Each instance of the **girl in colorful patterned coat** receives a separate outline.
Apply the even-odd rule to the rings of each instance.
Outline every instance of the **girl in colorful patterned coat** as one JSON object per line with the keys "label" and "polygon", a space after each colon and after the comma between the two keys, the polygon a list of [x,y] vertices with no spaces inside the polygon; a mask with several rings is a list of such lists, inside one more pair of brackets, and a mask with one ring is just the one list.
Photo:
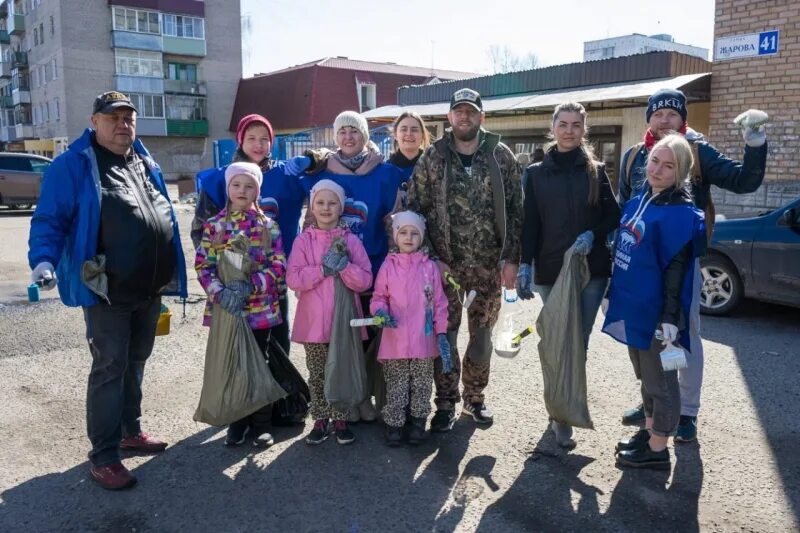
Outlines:
{"label": "girl in colorful patterned coat", "polygon": [[436,264],[420,249],[425,229],[424,218],[411,211],[402,211],[392,216],[392,234],[397,251],[389,254],[377,273],[370,308],[373,315],[382,318],[384,327],[377,359],[382,364],[387,388],[387,401],[382,413],[386,428],[385,438],[388,446],[399,446],[402,441],[402,429],[406,422],[406,412],[410,409],[411,423],[408,438],[410,444],[420,444],[425,438],[426,421],[431,409],[430,405],[434,370],[434,359],[441,355],[446,373],[450,364],[450,347],[447,339],[448,303],[441,281],[441,275]]}
{"label": "girl in colorful patterned coat", "polygon": [[[302,343],[305,348],[309,373],[308,383],[311,396],[310,413],[315,422],[312,430],[306,438],[306,442],[311,445],[320,444],[328,438],[332,419],[337,442],[341,444],[350,444],[356,439],[346,421],[346,413],[338,411],[329,405],[324,395],[325,369],[330,344],[334,309],[335,277],[339,276],[344,285],[357,295],[370,288],[372,281],[370,260],[360,239],[350,231],[341,219],[346,194],[343,188],[331,180],[321,180],[311,189],[309,209],[312,215],[311,223],[297,238],[289,258],[286,279],[288,287],[296,292],[298,301],[292,332],[292,341]],[[344,241],[347,250],[341,253],[332,244]],[[360,300],[355,296],[356,312],[361,316]]]}
{"label": "girl in colorful patterned coat", "polygon": [[[261,351],[265,353],[271,328],[282,323],[282,319],[279,307],[279,287],[285,277],[286,263],[280,230],[277,223],[268,217],[259,209],[257,200],[263,177],[257,164],[246,162],[236,162],[227,167],[225,174],[227,199],[225,208],[205,223],[195,262],[199,281],[208,295],[203,324],[210,327],[212,306],[215,302],[232,314],[241,314],[246,317]],[[232,238],[243,232],[250,242],[249,256],[257,266],[249,281],[234,281],[224,285],[217,274],[217,258]],[[241,445],[250,436],[254,446],[272,445],[273,439],[269,432],[273,405],[268,405],[251,415],[233,423],[229,426],[225,442],[227,446]]]}

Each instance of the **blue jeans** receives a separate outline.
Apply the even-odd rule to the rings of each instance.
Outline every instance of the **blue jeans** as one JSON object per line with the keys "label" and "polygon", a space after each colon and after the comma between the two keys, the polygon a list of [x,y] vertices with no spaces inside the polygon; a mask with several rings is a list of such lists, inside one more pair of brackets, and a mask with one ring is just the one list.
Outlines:
{"label": "blue jeans", "polygon": [[86,335],[93,360],[88,382],[87,399],[87,431],[92,447],[88,457],[94,466],[106,466],[120,461],[119,444],[123,437],[135,435],[141,431],[140,423],[142,394],[141,387],[145,363],[153,350],[156,326],[160,312],[161,297],[157,296],[139,303],[127,305],[109,305],[102,303],[83,309],[86,326]]}
{"label": "blue jeans", "polygon": [[[581,316],[582,330],[585,348],[587,351],[590,336],[596,317],[599,308],[608,285],[608,278],[592,278],[583,290],[581,294]],[[534,285],[534,289],[539,293],[545,304],[554,285]]]}

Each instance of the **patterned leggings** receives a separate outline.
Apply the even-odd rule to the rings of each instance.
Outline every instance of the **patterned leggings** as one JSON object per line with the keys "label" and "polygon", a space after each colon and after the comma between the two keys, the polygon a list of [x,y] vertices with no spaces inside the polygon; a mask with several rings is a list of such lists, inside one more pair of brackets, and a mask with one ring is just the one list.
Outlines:
{"label": "patterned leggings", "polygon": [[389,426],[396,427],[402,427],[406,421],[406,408],[410,405],[411,416],[417,418],[427,418],[431,411],[430,403],[431,399],[434,370],[434,359],[430,358],[418,359],[394,359],[381,361],[386,382],[387,400],[382,412],[384,422]]}
{"label": "patterned leggings", "polygon": [[328,404],[324,394],[325,376],[325,367],[329,348],[329,344],[317,343],[306,343],[304,346],[306,353],[306,363],[309,373],[308,383],[310,391],[311,400],[309,413],[313,420],[325,419],[340,420],[345,420],[345,413],[334,409]]}

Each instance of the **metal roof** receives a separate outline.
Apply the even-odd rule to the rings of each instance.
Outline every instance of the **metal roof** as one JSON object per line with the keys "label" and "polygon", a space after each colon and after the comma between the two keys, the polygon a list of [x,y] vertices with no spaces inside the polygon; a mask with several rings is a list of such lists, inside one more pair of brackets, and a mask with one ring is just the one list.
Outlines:
{"label": "metal roof", "polygon": [[344,57],[328,57],[272,72],[256,74],[254,77],[268,76],[289,71],[313,67],[322,67],[380,73],[416,76],[426,78],[437,78],[447,80],[454,80],[468,78],[475,78],[479,74],[473,73],[431,68],[400,65],[393,63],[386,63],[355,60]]}
{"label": "metal roof", "polygon": [[[519,95],[482,98],[485,113],[498,113],[530,110],[538,108],[552,108],[561,103],[573,101],[585,104],[594,102],[617,101],[631,105],[634,100],[648,97],[659,89],[666,88],[679,89],[702,79],[710,79],[711,73],[699,73],[634,83],[612,84],[555,91],[534,92]],[[385,106],[363,113],[368,120],[385,119],[394,119],[405,111],[415,111],[424,117],[441,117],[446,115],[449,110],[449,100],[444,102],[403,106],[395,105]]]}

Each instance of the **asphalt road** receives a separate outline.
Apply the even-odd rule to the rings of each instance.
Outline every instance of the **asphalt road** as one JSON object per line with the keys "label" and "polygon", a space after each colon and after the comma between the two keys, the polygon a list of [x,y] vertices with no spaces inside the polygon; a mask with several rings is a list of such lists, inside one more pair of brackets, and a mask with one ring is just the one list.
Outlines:
{"label": "asphalt road", "polygon": [[[301,439],[311,426],[275,430],[277,443],[267,450],[222,447],[224,431],[191,421],[201,386],[206,337],[200,298],[191,298],[183,318],[181,304],[168,300],[173,316],[171,335],[159,338],[144,377],[144,429],[172,443],[160,456],[126,456],[125,463],[140,479],[135,489],[117,494],[104,491],[89,480],[85,428],[85,388],[90,363],[80,310],[64,308],[49,292],[39,305],[24,302],[28,271],[25,258],[29,213],[0,212],[0,531],[399,531],[797,531],[800,523],[800,416],[800,310],[750,302],[732,318],[703,318],[706,376],[698,442],[673,446],[672,472],[639,472],[614,468],[613,443],[631,432],[619,424],[620,412],[637,402],[637,386],[624,348],[594,328],[587,367],[590,408],[596,431],[577,430],[578,448],[567,454],[556,447],[542,402],[542,381],[535,340],[528,340],[516,359],[495,359],[486,400],[497,416],[493,426],[483,430],[463,416],[450,434],[436,435],[419,448],[387,449],[378,424],[356,426],[357,443],[345,448],[331,441],[310,449]],[[541,303],[525,303],[521,322],[533,321]],[[302,350],[295,345],[291,359],[306,374]],[[181,208],[182,233],[188,233],[189,207]],[[190,270],[192,296],[203,294]]]}

